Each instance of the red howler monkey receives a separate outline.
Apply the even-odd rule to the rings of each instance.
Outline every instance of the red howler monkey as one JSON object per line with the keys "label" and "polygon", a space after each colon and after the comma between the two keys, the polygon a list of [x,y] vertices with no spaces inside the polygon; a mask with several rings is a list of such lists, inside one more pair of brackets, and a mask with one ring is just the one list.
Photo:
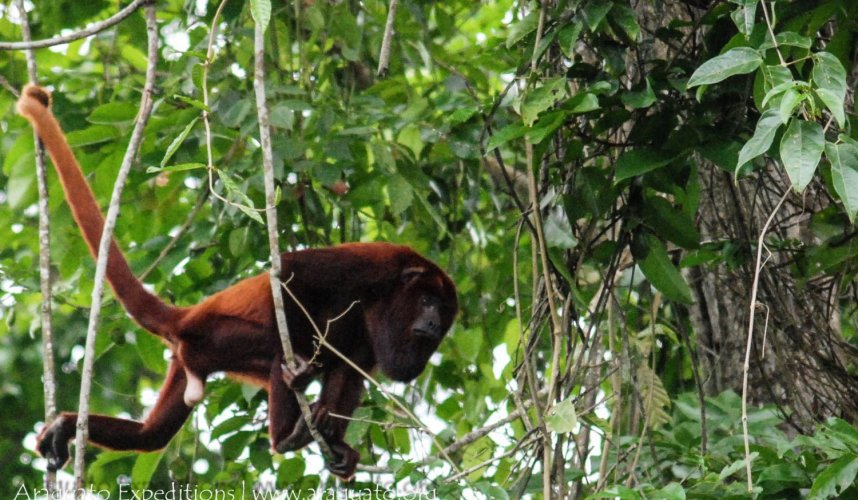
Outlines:
{"label": "red howler monkey", "polygon": [[[305,361],[295,372],[282,368],[282,348],[276,327],[268,273],[245,279],[191,307],[174,307],[146,290],[133,273],[115,242],[111,241],[106,277],[116,296],[131,317],[145,329],[163,338],[174,352],[163,387],[149,416],[141,422],[98,415],[89,416],[89,442],[109,449],[150,451],[162,448],[182,426],[194,405],[202,399],[206,376],[220,371],[266,387],[269,395],[269,432],[273,450],[281,453],[303,447],[313,440],[300,413],[293,390],[302,390],[313,377],[322,376],[322,391],[313,406],[314,422],[335,455],[326,466],[336,475],[347,480],[352,477],[360,454],[342,441],[348,421],[330,415],[351,415],[361,401],[364,379],[356,370],[323,346],[310,367]],[[420,374],[452,323],[458,307],[454,284],[441,269],[409,248],[385,243],[353,243],[281,254],[283,279],[318,326],[348,311],[330,326],[325,340],[367,372],[378,366],[388,377],[398,381],[411,381]],[[59,125],[50,110],[50,94],[40,87],[26,86],[18,103],[18,112],[29,120],[47,149],[58,173],[69,205],[92,254],[96,254],[104,222],[101,212]],[[69,440],[75,435],[76,413],[63,413],[40,433],[37,446],[52,471],[62,467],[69,458]],[[285,309],[295,354],[306,361],[316,353],[315,329],[296,303],[287,298]]]}

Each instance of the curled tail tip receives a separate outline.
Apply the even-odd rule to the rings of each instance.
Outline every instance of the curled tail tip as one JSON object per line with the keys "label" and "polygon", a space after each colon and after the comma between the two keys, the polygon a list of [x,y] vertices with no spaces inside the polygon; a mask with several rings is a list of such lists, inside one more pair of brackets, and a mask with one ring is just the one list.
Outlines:
{"label": "curled tail tip", "polygon": [[28,118],[36,108],[32,107],[38,105],[46,109],[50,107],[51,97],[50,92],[45,88],[32,84],[27,84],[23,89],[19,99],[17,108],[19,113]]}

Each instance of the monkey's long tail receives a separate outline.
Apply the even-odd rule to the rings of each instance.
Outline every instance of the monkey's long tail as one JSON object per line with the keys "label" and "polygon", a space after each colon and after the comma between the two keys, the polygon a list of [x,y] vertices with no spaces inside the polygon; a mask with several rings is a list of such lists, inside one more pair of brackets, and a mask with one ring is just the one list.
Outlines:
{"label": "monkey's long tail", "polygon": [[[23,90],[17,105],[17,112],[29,120],[35,131],[46,147],[54,164],[73,215],[94,258],[97,258],[98,248],[104,224],[104,219],[91,190],[84,177],[81,169],[56,119],[50,109],[50,94],[46,89],[33,85],[28,85]],[[110,244],[106,276],[114,293],[132,318],[147,330],[160,336],[170,337],[176,323],[182,315],[182,309],[170,305],[146,290],[142,283],[135,277],[122,253],[113,239]]]}

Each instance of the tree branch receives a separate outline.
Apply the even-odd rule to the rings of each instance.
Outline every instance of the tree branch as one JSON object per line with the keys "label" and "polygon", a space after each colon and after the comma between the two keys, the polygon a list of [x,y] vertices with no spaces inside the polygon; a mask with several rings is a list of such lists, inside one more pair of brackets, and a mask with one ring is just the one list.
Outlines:
{"label": "tree branch", "polygon": [[79,409],[75,442],[76,446],[74,467],[76,490],[79,494],[83,491],[85,446],[88,439],[89,401],[91,389],[94,360],[95,341],[99,322],[110,242],[119,212],[121,195],[133,162],[143,138],[143,133],[153,107],[153,93],[158,52],[158,38],[155,7],[152,3],[145,7],[148,41],[148,53],[146,79],[141,98],[140,111],[116,179],[99,246],[92,297],[92,302],[87,331],[79,404]]}
{"label": "tree branch", "polygon": [[22,42],[0,42],[0,50],[25,50],[43,48],[60,45],[91,36],[107,29],[119,23],[136,11],[141,6],[145,4],[153,4],[155,0],[134,0],[133,2],[106,20],[98,22],[89,27],[73,33],[42,40],[32,41],[26,40]]}

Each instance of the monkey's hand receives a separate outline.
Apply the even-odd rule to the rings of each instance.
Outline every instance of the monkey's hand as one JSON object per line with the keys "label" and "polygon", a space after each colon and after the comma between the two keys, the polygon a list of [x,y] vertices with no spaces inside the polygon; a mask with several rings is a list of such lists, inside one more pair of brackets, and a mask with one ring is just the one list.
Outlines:
{"label": "monkey's hand", "polygon": [[294,358],[297,365],[294,370],[285,363],[282,364],[282,378],[284,382],[289,388],[295,392],[303,392],[312,380],[316,373],[312,365],[306,359],[301,356],[295,355]]}
{"label": "monkey's hand", "polygon": [[73,437],[76,418],[70,418],[67,414],[62,414],[50,424],[45,426],[37,438],[37,450],[41,456],[47,460],[47,469],[52,472],[62,469],[64,465],[68,462],[70,456],[69,449],[69,440]]}

